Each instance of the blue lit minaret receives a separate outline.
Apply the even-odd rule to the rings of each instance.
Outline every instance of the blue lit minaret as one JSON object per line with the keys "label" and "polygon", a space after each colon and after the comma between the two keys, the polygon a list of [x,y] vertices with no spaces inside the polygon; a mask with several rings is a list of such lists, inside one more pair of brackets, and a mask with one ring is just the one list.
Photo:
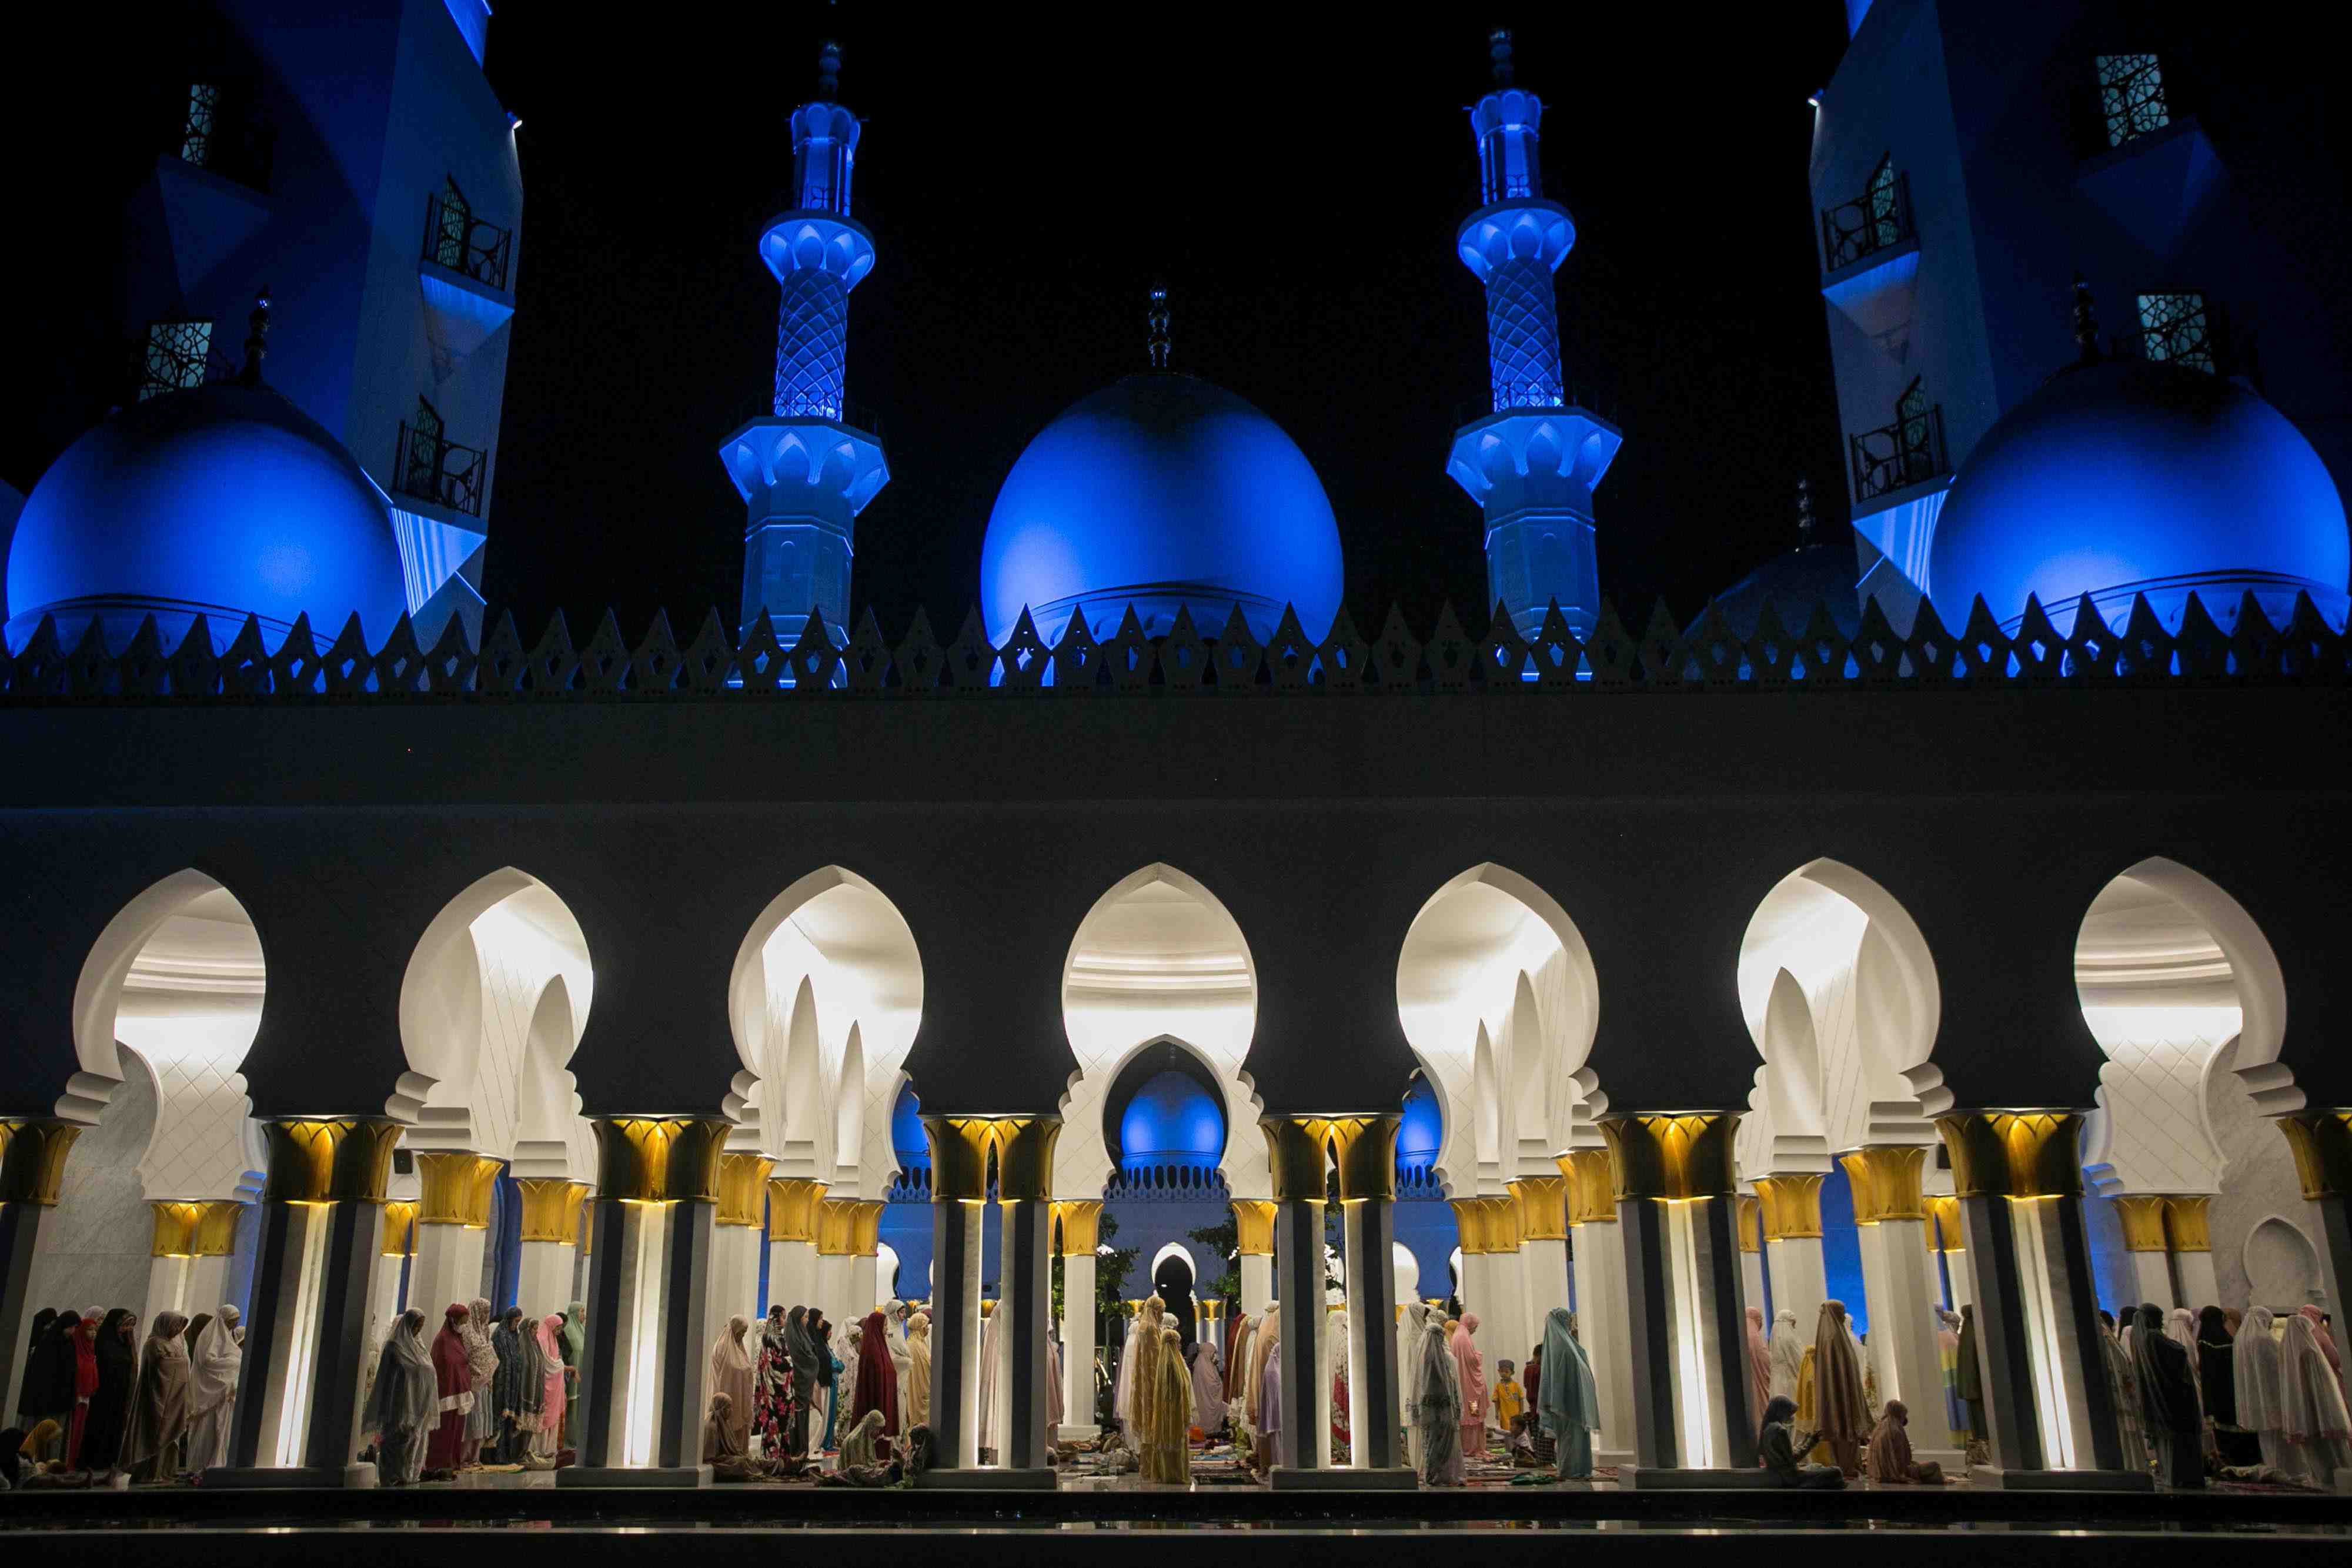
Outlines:
{"label": "blue lit minaret", "polygon": [[1481,166],[1484,204],[1463,222],[1456,236],[1461,258],[1486,287],[1492,413],[1456,431],[1448,471],[1485,512],[1490,601],[1506,603],[1521,635],[1532,640],[1553,600],[1579,637],[1589,635],[1599,610],[1591,496],[1622,442],[1616,427],[1566,400],[1552,275],[1574,244],[1575,228],[1565,208],[1542,197],[1538,150],[1542,102],[1513,83],[1511,34],[1499,28],[1489,37],[1496,87],[1469,111]]}
{"label": "blue lit minaret", "polygon": [[838,45],[823,47],[818,95],[790,116],[793,164],[793,206],[769,222],[759,241],[760,255],[782,287],[772,414],[751,420],[724,440],[719,454],[748,507],[742,622],[746,634],[763,608],[787,648],[799,641],[814,606],[839,638],[848,611],[856,518],[890,476],[879,439],[844,422],[848,294],[872,267],[876,253],[870,234],[850,217],[852,172],[862,122],[834,99],[840,62]]}

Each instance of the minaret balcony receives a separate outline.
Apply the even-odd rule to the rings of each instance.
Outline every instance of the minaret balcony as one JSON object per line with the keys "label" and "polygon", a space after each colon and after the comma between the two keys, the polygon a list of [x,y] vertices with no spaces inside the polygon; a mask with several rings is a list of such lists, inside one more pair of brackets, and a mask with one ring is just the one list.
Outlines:
{"label": "minaret balcony", "polygon": [[1857,507],[1943,478],[1949,467],[1939,403],[1906,415],[1885,426],[1850,435],[1849,444],[1853,499]]}
{"label": "minaret balcony", "polygon": [[1580,406],[1508,408],[1465,425],[1456,432],[1448,464],[1448,472],[1484,511],[1490,525],[1530,508],[1569,512],[1589,519],[1591,514],[1591,490],[1600,484],[1622,443],[1622,434],[1615,425]]}
{"label": "minaret balcony", "polygon": [[428,196],[421,261],[467,279],[501,296],[508,296],[513,232],[478,217],[463,202],[452,199],[444,192]]}
{"label": "minaret balcony", "polygon": [[1519,258],[1539,258],[1548,268],[1556,270],[1575,243],[1576,231],[1569,213],[1559,204],[1538,197],[1518,197],[1482,207],[1465,219],[1457,231],[1457,250],[1466,267],[1484,283],[1503,264]]}
{"label": "minaret balcony", "polygon": [[889,480],[885,448],[875,435],[836,420],[810,416],[788,417],[766,415],[747,422],[723,442],[718,454],[749,510],[750,527],[788,518],[814,522],[847,537],[856,517]]}
{"label": "minaret balcony", "polygon": [[488,465],[488,452],[457,444],[439,434],[404,422],[401,423],[393,474],[393,489],[402,496],[448,512],[478,518],[486,492]]}
{"label": "minaret balcony", "polygon": [[872,268],[877,254],[871,234],[853,220],[832,212],[803,208],[771,217],[758,243],[759,255],[780,284],[795,272],[823,271],[840,278],[845,288],[854,288]]}
{"label": "minaret balcony", "polygon": [[1916,231],[1908,193],[1907,174],[1897,173],[1886,178],[1874,176],[1869,187],[1857,198],[1821,210],[1820,222],[1824,276],[1832,282],[1842,281],[1917,248]]}

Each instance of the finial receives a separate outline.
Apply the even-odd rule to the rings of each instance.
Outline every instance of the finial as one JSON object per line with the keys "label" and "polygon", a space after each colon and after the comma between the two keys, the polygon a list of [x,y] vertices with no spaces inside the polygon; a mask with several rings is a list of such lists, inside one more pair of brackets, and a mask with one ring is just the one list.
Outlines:
{"label": "finial", "polygon": [[1800,538],[1800,549],[1809,548],[1813,544],[1816,523],[1808,477],[1801,475],[1797,483],[1798,531]]}
{"label": "finial", "polygon": [[838,85],[838,76],[841,66],[841,48],[837,42],[829,39],[822,43],[820,51],[818,97],[821,100],[830,100],[835,97]]}
{"label": "finial", "polygon": [[1150,329],[1150,350],[1152,367],[1156,371],[1166,371],[1171,347],[1169,333],[1170,318],[1167,288],[1162,285],[1155,285],[1150,288],[1148,319]]}
{"label": "finial", "polygon": [[1489,30],[1489,49],[1494,84],[1499,88],[1509,87],[1514,81],[1513,52],[1513,35],[1511,29],[1497,27]]}
{"label": "finial", "polygon": [[2073,314],[2074,334],[2078,351],[2078,364],[2086,366],[2099,363],[2103,357],[2098,342],[2098,329],[2091,287],[2084,277],[2077,272],[2073,280]]}
{"label": "finial", "polygon": [[256,298],[255,307],[248,319],[249,333],[244,344],[245,358],[238,377],[239,385],[257,386],[262,383],[261,365],[266,352],[266,339],[269,327],[270,298],[268,287],[265,284]]}

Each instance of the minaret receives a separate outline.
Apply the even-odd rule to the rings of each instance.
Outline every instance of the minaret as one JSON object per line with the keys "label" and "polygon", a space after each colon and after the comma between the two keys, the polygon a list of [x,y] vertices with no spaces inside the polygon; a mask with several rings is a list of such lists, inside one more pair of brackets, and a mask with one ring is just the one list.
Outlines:
{"label": "minaret", "polygon": [[818,95],[790,116],[793,166],[793,206],[769,222],[759,240],[760,255],[782,287],[772,414],[751,420],[724,440],[719,454],[748,507],[742,622],[746,636],[763,608],[786,648],[799,641],[814,607],[840,638],[848,612],[856,518],[889,478],[881,441],[844,421],[848,294],[874,266],[875,249],[870,234],[850,217],[852,171],[862,122],[835,99],[841,50],[830,41],[822,47]]}
{"label": "minaret", "polygon": [[1481,165],[1484,204],[1463,222],[1457,233],[1458,254],[1486,287],[1492,413],[1457,430],[1447,470],[1485,511],[1490,602],[1505,602],[1521,636],[1532,639],[1554,600],[1577,636],[1590,635],[1599,606],[1591,496],[1622,442],[1617,428],[1565,399],[1552,275],[1574,244],[1575,229],[1566,209],[1542,196],[1538,149],[1542,104],[1535,95],[1513,85],[1511,34],[1499,28],[1489,36],[1495,86],[1469,112]]}

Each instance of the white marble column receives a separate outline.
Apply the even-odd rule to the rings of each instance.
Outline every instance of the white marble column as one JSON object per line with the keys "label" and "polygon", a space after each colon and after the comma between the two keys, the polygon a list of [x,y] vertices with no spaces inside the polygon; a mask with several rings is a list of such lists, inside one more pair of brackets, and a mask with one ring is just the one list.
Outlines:
{"label": "white marble column", "polygon": [[1869,1147],[1842,1156],[1852,1188],[1868,1301],[1868,1348],[1882,1399],[1901,1398],[1912,1412],[1911,1439],[1920,1462],[1934,1460],[1950,1472],[1961,1465],[1964,1455],[1938,1436],[1948,1425],[1934,1414],[1943,1408],[1944,1387],[1936,1311],[1941,1301],[1934,1270],[1936,1255],[1927,1246],[1928,1219],[1921,1186],[1929,1151],[1915,1145]]}
{"label": "white marble column", "polygon": [[1241,1290],[1241,1312],[1245,1315],[1261,1318],[1276,1299],[1273,1249],[1275,1206],[1270,1198],[1235,1198],[1231,1203],[1237,1228],[1237,1261]]}
{"label": "white marble column", "polygon": [[369,1323],[372,1346],[380,1346],[394,1318],[405,1309],[403,1296],[404,1272],[413,1254],[418,1204],[411,1199],[386,1202],[379,1262],[371,1302]]}
{"label": "white marble column", "polygon": [[1796,1171],[1759,1178],[1754,1183],[1760,1204],[1766,1240],[1766,1255],[1775,1312],[1793,1312],[1801,1333],[1811,1337],[1827,1293],[1820,1212],[1820,1192],[1824,1176]]}
{"label": "white marble column", "polygon": [[768,1183],[769,1305],[806,1306],[814,1301],[817,1283],[816,1228],[818,1207],[825,1189],[825,1184],[805,1178],[772,1176]]}
{"label": "white marble column", "polygon": [[1557,1157],[1568,1184],[1579,1336],[1592,1367],[1601,1410],[1601,1430],[1596,1441],[1595,1464],[1605,1468],[1633,1460],[1632,1368],[1626,1318],[1626,1297],[1622,1240],[1612,1194],[1612,1177],[1606,1149],[1587,1146]]}
{"label": "white marble column", "polygon": [[815,1280],[813,1303],[820,1307],[826,1317],[845,1329],[871,1311],[874,1303],[856,1301],[851,1271],[855,1251],[854,1241],[856,1200],[827,1198],[818,1204]]}
{"label": "white marble column", "polygon": [[1064,1399],[1059,1435],[1068,1441],[1088,1441],[1098,1436],[1094,1371],[1097,1344],[1097,1248],[1099,1243],[1100,1200],[1059,1200],[1054,1205],[1064,1277],[1062,1325]]}
{"label": "white marble column", "polygon": [[1760,1200],[1751,1195],[1740,1195],[1737,1204],[1737,1216],[1745,1299],[1748,1306],[1758,1309],[1763,1317],[1768,1333],[1776,1311],[1769,1305],[1761,1236]]}
{"label": "white marble column", "polygon": [[567,1309],[572,1299],[580,1217],[588,1190],[587,1186],[559,1177],[523,1177],[517,1184],[521,1211],[520,1253],[516,1301],[531,1322]]}
{"label": "white marble column", "polygon": [[2211,1199],[2210,1195],[2169,1195],[2166,1200],[2166,1227],[2179,1305],[2194,1311],[2220,1303],[2218,1281],[2210,1249],[2208,1216]]}
{"label": "white marble column", "polygon": [[492,1187],[501,1162],[470,1152],[424,1151],[415,1156],[421,1191],[415,1260],[411,1271],[410,1302],[427,1313],[428,1333],[436,1333],[448,1305],[468,1303],[480,1295]]}

